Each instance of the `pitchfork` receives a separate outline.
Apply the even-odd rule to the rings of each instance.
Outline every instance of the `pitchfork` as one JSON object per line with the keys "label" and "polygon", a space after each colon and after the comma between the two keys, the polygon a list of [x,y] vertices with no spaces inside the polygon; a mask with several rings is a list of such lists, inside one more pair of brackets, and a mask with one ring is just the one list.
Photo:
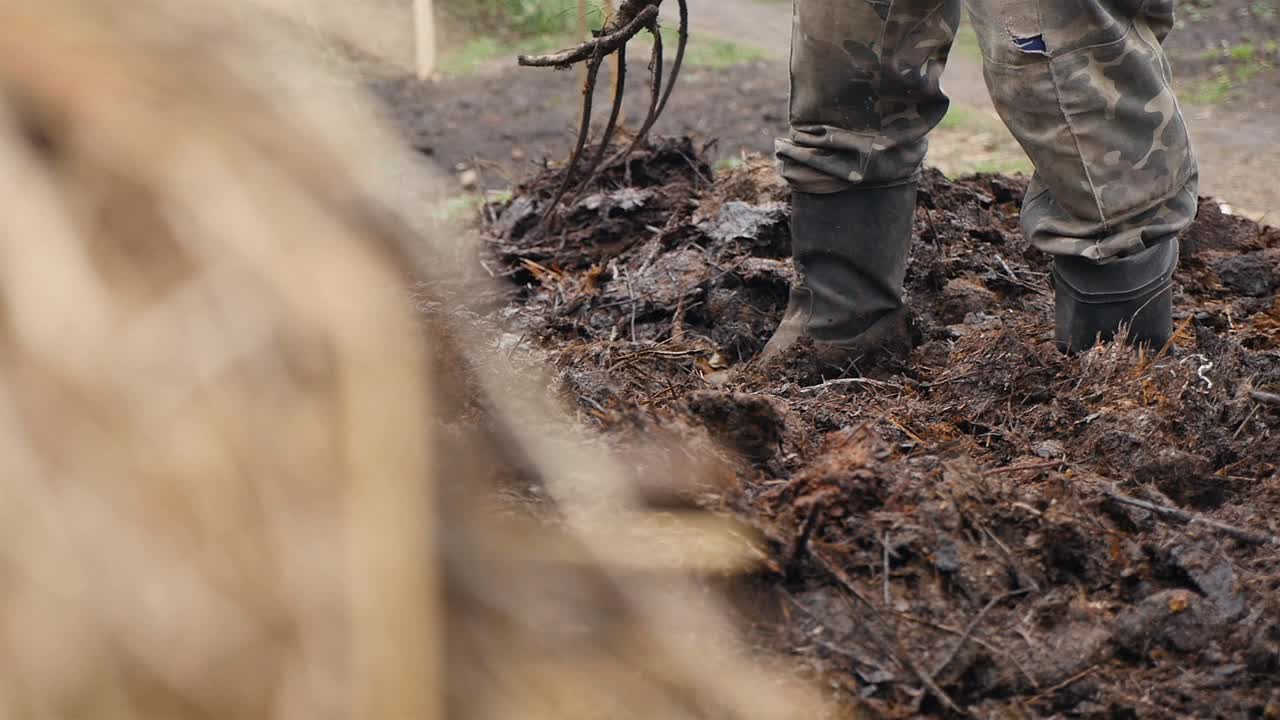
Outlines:
{"label": "pitchfork", "polygon": [[608,166],[625,159],[642,143],[655,122],[665,108],[682,66],[688,38],[688,15],[687,0],[678,0],[679,26],[677,49],[669,75],[664,83],[663,73],[664,51],[658,17],[662,0],[622,0],[617,11],[591,39],[574,47],[546,55],[522,55],[517,59],[521,66],[548,67],[563,69],[585,62],[586,74],[583,90],[583,109],[577,141],[558,190],[542,216],[541,224],[545,226],[575,182],[575,175],[589,139],[594,91],[600,67],[609,55],[617,53],[613,103],[598,150],[584,172],[581,187],[589,186],[604,161],[618,123],[626,81],[626,44],[644,29],[654,38],[651,59],[651,99],[647,115],[628,146],[609,159]]}

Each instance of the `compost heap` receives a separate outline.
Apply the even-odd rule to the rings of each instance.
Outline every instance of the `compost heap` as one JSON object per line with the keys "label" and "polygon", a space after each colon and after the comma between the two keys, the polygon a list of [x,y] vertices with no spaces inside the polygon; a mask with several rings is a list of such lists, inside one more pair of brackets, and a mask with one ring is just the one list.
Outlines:
{"label": "compost heap", "polygon": [[560,393],[621,447],[634,438],[670,438],[689,446],[711,438],[731,470],[723,483],[701,485],[674,499],[734,515],[766,537],[767,571],[751,580],[755,611],[746,618],[759,644],[791,654],[798,664],[867,712],[890,717],[916,714],[1276,717],[1280,711],[1280,549],[1275,539],[1280,521],[1280,411],[1275,394],[1280,388],[1280,232],[1231,215],[1208,199],[1184,239],[1176,286],[1177,343],[1142,354],[1110,346],[1067,358],[1053,348],[1048,257],[1027,245],[1017,228],[1023,181],[988,174],[952,181],[933,171],[923,177],[907,284],[922,336],[908,363],[856,366],[840,377],[806,365],[802,351],[763,371],[751,363],[782,315],[790,277],[787,193],[769,163],[755,158],[717,174],[689,139],[660,139],[626,161],[606,167],[557,223],[541,227],[539,217],[561,178],[552,170],[516,189],[511,199],[483,208],[489,270],[513,283],[494,316],[505,326],[507,351],[529,344],[549,353]]}

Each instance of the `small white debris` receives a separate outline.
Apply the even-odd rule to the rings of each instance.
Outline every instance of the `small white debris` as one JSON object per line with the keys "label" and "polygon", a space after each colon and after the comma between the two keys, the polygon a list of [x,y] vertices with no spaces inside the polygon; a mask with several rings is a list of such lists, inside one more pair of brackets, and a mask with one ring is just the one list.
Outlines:
{"label": "small white debris", "polygon": [[1205,373],[1214,367],[1214,363],[1205,356],[1201,354],[1192,354],[1181,360],[1181,364],[1185,364],[1191,361],[1197,361],[1200,363],[1197,367],[1196,374],[1206,385],[1206,390],[1211,390],[1214,386],[1213,382]]}
{"label": "small white debris", "polygon": [[1200,379],[1206,383],[1206,389],[1211,390],[1215,384],[1205,375],[1205,372],[1213,368],[1215,364],[1212,362],[1208,362],[1198,367],[1197,374],[1200,378]]}

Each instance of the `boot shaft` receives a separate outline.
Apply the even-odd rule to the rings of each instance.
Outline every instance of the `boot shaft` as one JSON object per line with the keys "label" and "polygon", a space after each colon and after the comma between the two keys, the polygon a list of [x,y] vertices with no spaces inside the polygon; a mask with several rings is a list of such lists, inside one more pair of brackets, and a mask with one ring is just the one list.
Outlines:
{"label": "boot shaft", "polygon": [[910,333],[904,298],[904,282],[910,246],[917,186],[913,183],[883,188],[848,190],[831,194],[793,193],[792,249],[797,275],[782,322],[759,358],[766,362],[792,346],[801,337],[813,338],[816,353],[828,359],[824,362],[843,367],[857,358],[883,347],[910,348]]}
{"label": "boot shaft", "polygon": [[852,340],[882,317],[904,306],[904,281],[909,254],[917,186],[912,183],[887,188],[859,189],[824,195],[793,192],[792,236],[794,257],[798,278],[793,294],[807,301],[809,316],[806,322],[806,333],[817,339],[837,343]]}
{"label": "boot shaft", "polygon": [[1056,257],[1054,263],[1056,341],[1064,353],[1086,350],[1099,340],[1110,341],[1122,326],[1126,328],[1126,339],[1134,345],[1145,344],[1158,349],[1164,346],[1172,334],[1172,276],[1178,262],[1179,244],[1175,237],[1136,254],[1101,264],[1072,256]]}

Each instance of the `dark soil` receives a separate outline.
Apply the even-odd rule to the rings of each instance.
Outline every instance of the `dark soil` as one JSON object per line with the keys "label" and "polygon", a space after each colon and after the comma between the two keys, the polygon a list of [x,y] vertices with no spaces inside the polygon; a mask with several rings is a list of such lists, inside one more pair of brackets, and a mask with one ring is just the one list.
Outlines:
{"label": "dark soil", "polygon": [[[505,189],[552,161],[561,161],[568,153],[575,138],[582,97],[577,71],[558,72],[515,67],[498,73],[447,79],[427,86],[411,77],[389,77],[373,80],[373,89],[412,146],[451,171],[478,166],[483,184],[492,189]],[[655,126],[655,132],[725,140],[712,151],[712,163],[739,155],[744,150],[761,153],[772,152],[773,140],[786,132],[787,72],[779,63],[756,62],[716,70],[687,68],[680,77],[678,99],[670,104]],[[646,60],[628,62],[631,86],[626,95],[624,126],[633,129],[643,120],[648,101]],[[596,129],[604,127],[612,83],[607,66],[601,73],[597,95]]]}
{"label": "dark soil", "polygon": [[622,445],[635,437],[715,438],[736,478],[723,490],[699,492],[693,502],[737,517],[760,532],[771,569],[750,581],[771,612],[749,619],[758,642],[789,654],[849,701],[884,717],[970,713],[982,717],[1277,717],[1280,712],[1280,609],[1280,409],[1255,393],[1280,390],[1280,306],[1277,302],[1280,232],[1225,215],[1209,202],[1187,235],[1176,285],[1178,340],[1174,348],[1137,353],[1116,345],[1065,358],[1053,347],[1047,258],[1027,245],[1016,229],[1022,182],[996,175],[952,181],[927,173],[919,201],[908,287],[923,336],[908,361],[829,368],[807,366],[802,353],[775,367],[751,363],[780,318],[790,278],[787,193],[763,160],[717,175],[698,146],[687,140],[661,140],[603,176],[550,232],[535,223],[558,178],[550,173],[520,187],[510,202],[488,208],[489,264],[513,283],[495,317],[549,354],[565,399]]}

